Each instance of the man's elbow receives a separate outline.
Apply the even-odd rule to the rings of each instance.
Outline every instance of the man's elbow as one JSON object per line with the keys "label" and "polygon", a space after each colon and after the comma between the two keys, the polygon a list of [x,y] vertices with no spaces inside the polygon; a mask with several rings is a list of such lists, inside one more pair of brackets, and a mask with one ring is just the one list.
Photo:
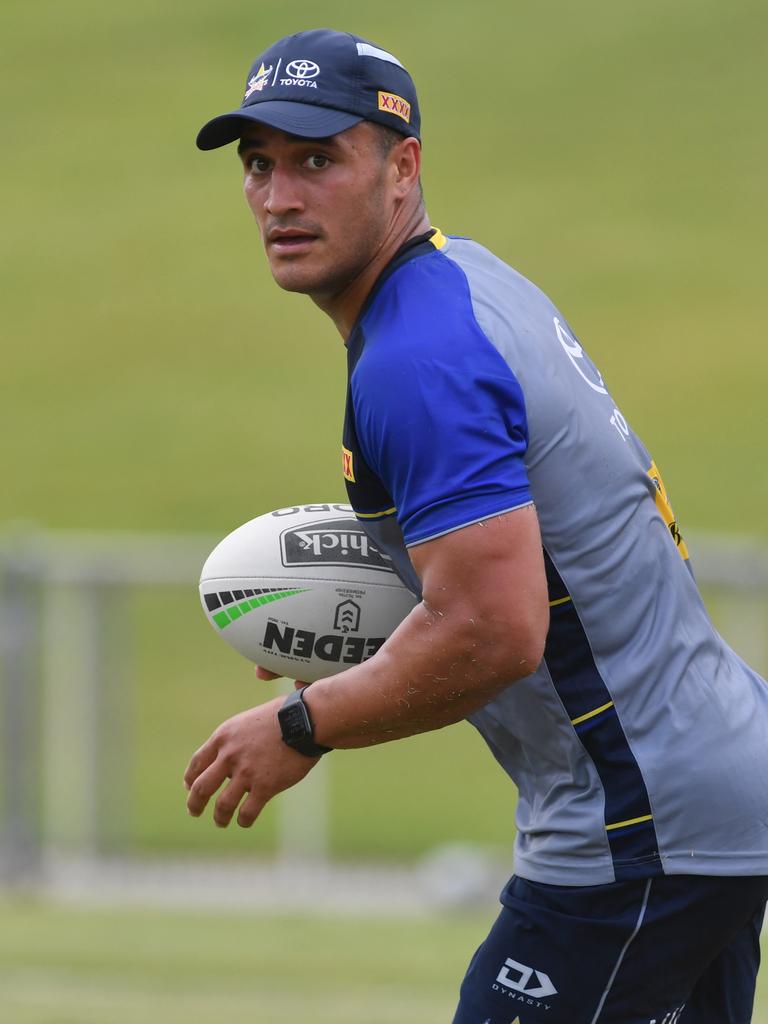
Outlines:
{"label": "man's elbow", "polygon": [[495,613],[467,618],[464,634],[464,643],[472,652],[473,660],[489,681],[504,680],[507,684],[530,675],[537,669],[543,658],[549,622],[549,610],[547,605],[542,609],[527,609],[525,613],[509,617],[502,617]]}
{"label": "man's elbow", "polygon": [[549,617],[548,610],[544,621],[541,616],[529,616],[522,622],[518,620],[495,646],[494,667],[497,671],[511,670],[510,682],[529,676],[537,670],[544,656]]}
{"label": "man's elbow", "polygon": [[516,678],[523,678],[535,672],[543,660],[546,640],[547,629],[534,628],[525,636],[525,643],[520,649],[518,653],[520,673]]}

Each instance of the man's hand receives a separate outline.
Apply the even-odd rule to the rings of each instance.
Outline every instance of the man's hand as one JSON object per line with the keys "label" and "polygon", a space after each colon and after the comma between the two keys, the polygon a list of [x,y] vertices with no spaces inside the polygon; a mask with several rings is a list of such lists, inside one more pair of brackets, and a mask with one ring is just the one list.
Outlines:
{"label": "man's hand", "polygon": [[250,827],[270,799],[299,782],[320,759],[306,757],[287,746],[282,740],[276,713],[285,698],[279,698],[236,715],[219,726],[209,739],[193,756],[184,774],[184,783],[189,793],[187,805],[190,814],[196,817],[202,814],[210,799],[226,781],[230,780],[216,800],[213,817],[217,826],[226,827],[239,807],[237,822],[241,827]]}
{"label": "man's hand", "polygon": [[[255,673],[258,680],[265,681],[273,681],[282,677],[278,674],[259,666],[255,666]],[[297,680],[293,683],[296,689],[302,689],[309,685],[311,685],[305,681]]]}

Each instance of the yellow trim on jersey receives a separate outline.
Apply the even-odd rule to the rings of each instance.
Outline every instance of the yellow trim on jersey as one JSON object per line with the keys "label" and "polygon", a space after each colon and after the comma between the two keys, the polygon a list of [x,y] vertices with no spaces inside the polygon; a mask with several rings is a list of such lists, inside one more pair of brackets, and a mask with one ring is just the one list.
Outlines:
{"label": "yellow trim on jersey", "polygon": [[443,248],[447,242],[446,236],[437,227],[431,226],[435,233],[429,240],[438,250]]}
{"label": "yellow trim on jersey", "polygon": [[669,530],[677,546],[678,552],[686,562],[689,558],[687,547],[680,532],[668,494],[655,461],[652,460],[651,467],[646,471],[656,487],[655,502],[658,510]]}
{"label": "yellow trim on jersey", "polygon": [[579,718],[571,718],[570,723],[572,725],[579,725],[600,714],[601,711],[607,711],[608,709],[613,707],[613,701],[608,699],[608,702],[593,711],[588,711],[586,715],[580,715]]}
{"label": "yellow trim on jersey", "polygon": [[566,603],[571,601],[572,599],[570,595],[566,595],[565,597],[551,601],[549,601],[549,607],[555,607]]}
{"label": "yellow trim on jersey", "polygon": [[648,814],[643,816],[642,816],[605,826],[606,831],[612,831],[627,826],[652,820],[654,815]]}
{"label": "yellow trim on jersey", "polygon": [[614,701],[610,701],[591,711],[571,720],[571,724],[575,726],[594,717],[604,711],[614,706]]}
{"label": "yellow trim on jersey", "polygon": [[388,516],[396,513],[397,509],[394,507],[383,511],[374,513],[363,513],[355,511],[355,515],[357,518],[372,519]]}

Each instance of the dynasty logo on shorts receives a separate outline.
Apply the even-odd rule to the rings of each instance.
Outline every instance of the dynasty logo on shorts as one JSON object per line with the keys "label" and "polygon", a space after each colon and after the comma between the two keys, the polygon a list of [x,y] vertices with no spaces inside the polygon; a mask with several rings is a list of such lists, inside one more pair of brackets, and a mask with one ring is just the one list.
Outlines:
{"label": "dynasty logo on shorts", "polygon": [[549,1008],[549,1004],[542,1001],[546,998],[557,994],[557,990],[546,973],[524,965],[511,958],[506,959],[491,987],[494,991],[504,994],[513,1000],[539,1007]]}

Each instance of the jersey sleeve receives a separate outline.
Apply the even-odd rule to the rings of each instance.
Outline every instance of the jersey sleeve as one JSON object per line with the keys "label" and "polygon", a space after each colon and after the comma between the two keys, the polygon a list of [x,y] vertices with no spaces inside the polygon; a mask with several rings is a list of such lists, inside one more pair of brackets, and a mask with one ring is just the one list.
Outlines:
{"label": "jersey sleeve", "polygon": [[361,454],[392,495],[406,544],[412,546],[489,517],[532,503],[524,456],[529,442],[523,391],[509,366],[484,334],[464,302],[456,308],[449,308],[427,321],[411,320],[406,331],[378,339],[365,349],[352,377],[352,396]]}

